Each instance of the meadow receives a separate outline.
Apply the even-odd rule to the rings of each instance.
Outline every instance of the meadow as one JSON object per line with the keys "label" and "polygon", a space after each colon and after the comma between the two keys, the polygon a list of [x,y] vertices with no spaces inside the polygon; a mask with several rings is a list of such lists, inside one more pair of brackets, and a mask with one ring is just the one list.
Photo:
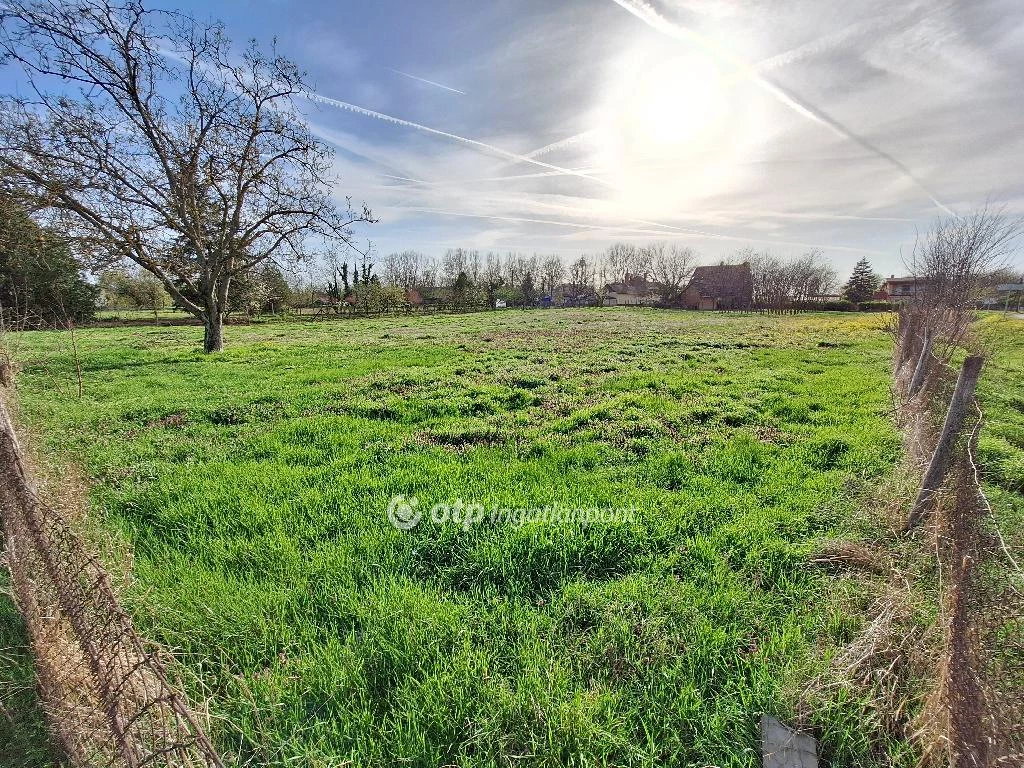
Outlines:
{"label": "meadow", "polygon": [[[759,765],[757,718],[762,711],[790,720],[799,692],[862,627],[871,592],[862,576],[813,563],[814,555],[829,540],[877,537],[864,500],[891,477],[902,450],[891,416],[890,345],[882,316],[844,313],[783,316],[703,314],[617,308],[266,324],[228,328],[226,352],[204,357],[194,327],[81,329],[73,352],[67,334],[35,332],[18,338],[20,422],[58,466],[74,467],[89,489],[90,519],[141,631],[178,652],[196,700],[209,698],[217,744],[238,763],[370,766]],[[856,697],[838,692],[803,717],[815,728],[830,766],[911,765],[915,756],[908,744],[881,729]],[[398,530],[387,518],[389,500],[415,496],[420,509],[457,500],[492,507],[630,508],[632,520],[484,521],[466,526],[423,518],[412,530]],[[990,438],[988,451],[1006,450],[1014,435]],[[1019,453],[1010,452],[1004,471],[1019,472]]]}

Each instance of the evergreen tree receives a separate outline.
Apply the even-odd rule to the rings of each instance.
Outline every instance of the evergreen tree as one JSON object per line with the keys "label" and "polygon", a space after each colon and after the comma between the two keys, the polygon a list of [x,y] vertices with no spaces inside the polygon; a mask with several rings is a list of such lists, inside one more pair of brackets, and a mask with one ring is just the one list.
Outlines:
{"label": "evergreen tree", "polygon": [[454,284],[453,289],[453,298],[457,306],[466,303],[467,295],[471,286],[468,275],[464,271],[460,271]]}
{"label": "evergreen tree", "polygon": [[530,271],[527,271],[524,277],[522,284],[523,301],[525,306],[531,306],[535,304],[537,299],[537,294],[532,274]]}
{"label": "evergreen tree", "polygon": [[18,202],[4,195],[0,200],[0,311],[5,322],[28,326],[51,325],[64,326],[71,322],[83,322],[92,318],[100,289],[82,279],[78,264],[67,242],[56,230],[39,226]]}
{"label": "evergreen tree", "polygon": [[878,288],[880,282],[878,277],[873,271],[870,263],[866,258],[862,258],[855,266],[851,276],[843,288],[843,296],[851,302],[858,303],[870,300]]}

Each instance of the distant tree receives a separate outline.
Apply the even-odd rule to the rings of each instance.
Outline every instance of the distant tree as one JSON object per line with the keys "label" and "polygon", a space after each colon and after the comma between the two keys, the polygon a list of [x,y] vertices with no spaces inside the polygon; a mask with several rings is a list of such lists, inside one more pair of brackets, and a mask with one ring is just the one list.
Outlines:
{"label": "distant tree", "polygon": [[67,241],[54,231],[40,226],[17,201],[8,197],[0,197],[0,317],[5,325],[12,323],[16,326],[55,325],[59,326],[86,321],[94,315],[99,289],[84,280]]}
{"label": "distant tree", "polygon": [[462,306],[469,303],[470,295],[470,291],[472,284],[466,272],[461,270],[455,279],[453,287],[453,295],[454,301],[457,306]]}
{"label": "distant tree", "polygon": [[662,247],[656,251],[653,267],[654,280],[659,284],[659,291],[662,301],[669,303],[678,301],[692,274],[696,263],[696,255],[693,249],[672,244],[669,248]]}
{"label": "distant tree", "polygon": [[423,285],[422,278],[422,269],[427,260],[422,254],[412,250],[407,250],[400,253],[392,253],[385,257],[383,265],[382,277],[384,284],[410,289]]}
{"label": "distant tree", "polygon": [[866,257],[862,257],[856,264],[850,277],[842,289],[842,296],[851,302],[858,303],[869,301],[878,289],[880,281],[878,276],[874,272],[872,266]]}
{"label": "distant tree", "polygon": [[786,265],[789,283],[788,294],[794,301],[806,301],[830,293],[837,285],[838,280],[835,270],[826,259],[822,250],[817,248],[809,250],[800,256],[791,259]]}
{"label": "distant tree", "polygon": [[[348,272],[348,262],[343,262],[340,266],[339,273],[342,280],[342,286],[344,289],[346,295],[351,289]],[[337,282],[335,282],[335,293],[338,294],[338,289]]]}
{"label": "distant tree", "polygon": [[590,304],[596,297],[594,286],[594,268],[585,254],[570,265],[568,281],[570,294],[567,298],[570,303],[577,305]]}
{"label": "distant tree", "polygon": [[532,306],[536,304],[537,300],[537,292],[534,283],[532,271],[527,271],[524,276],[521,288],[524,306]]}
{"label": "distant tree", "polygon": [[1018,250],[1024,230],[1024,218],[1007,215],[1004,209],[985,206],[965,216],[936,221],[930,230],[916,241],[908,263],[911,273],[918,278],[923,289],[918,295],[919,300],[937,308],[964,310],[972,306],[985,291],[988,275],[1007,266],[1012,255]]}
{"label": "distant tree", "polygon": [[[64,216],[63,227],[91,249],[127,259],[155,275],[180,306],[204,322],[204,351],[221,350],[231,280],[267,259],[302,258],[314,241],[352,243],[352,225],[373,220],[369,209],[338,211],[331,149],[308,130],[292,100],[310,91],[299,68],[276,52],[264,53],[253,43],[236,57],[220,23],[200,23],[183,12],[146,9],[139,0],[5,0],[0,11],[0,57],[21,66],[30,96],[8,95],[0,102],[0,165],[4,187],[32,196],[35,205]],[[182,239],[189,247],[174,247]]]}
{"label": "distant tree", "polygon": [[229,289],[226,314],[236,313],[240,312],[250,316],[258,315],[267,298],[265,287],[254,269],[237,274]]}
{"label": "distant tree", "polygon": [[468,251],[461,248],[448,249],[443,256],[441,262],[441,271],[442,279],[446,287],[453,287],[458,279],[460,275],[467,274]]}
{"label": "distant tree", "polygon": [[502,272],[502,263],[500,253],[488,252],[483,269],[481,281],[481,287],[484,293],[486,302],[492,309],[496,307],[496,302],[499,296],[498,292],[504,286],[505,282]]}
{"label": "distant tree", "polygon": [[550,294],[554,290],[557,285],[561,283],[565,274],[565,268],[560,257],[553,255],[543,260],[541,267],[541,285],[542,289],[546,294]]}
{"label": "distant tree", "polygon": [[656,248],[640,248],[635,245],[627,243],[615,243],[606,250],[603,260],[607,278],[610,282],[620,282],[634,278],[646,279],[650,273]]}
{"label": "distant tree", "polygon": [[506,254],[504,266],[504,280],[507,287],[517,289],[521,287],[522,280],[527,268],[525,257],[518,253],[510,252]]}
{"label": "distant tree", "polygon": [[105,307],[116,309],[150,309],[157,315],[160,310],[169,307],[172,301],[162,282],[147,272],[135,273],[118,269],[104,270],[99,276],[98,284]]}
{"label": "distant tree", "polygon": [[786,303],[790,288],[790,274],[783,260],[768,251],[756,251],[750,248],[745,248],[734,253],[727,261],[734,264],[745,263],[750,264],[752,279],[752,297],[754,306],[766,309],[779,309]]}
{"label": "distant tree", "polygon": [[364,257],[364,258],[358,269],[361,279],[363,283],[370,283],[374,277],[374,264]]}
{"label": "distant tree", "polygon": [[285,308],[293,306],[294,302],[294,292],[291,286],[278,267],[272,262],[268,261],[263,264],[260,271],[260,279],[265,289],[265,301],[260,311],[267,312],[279,312]]}

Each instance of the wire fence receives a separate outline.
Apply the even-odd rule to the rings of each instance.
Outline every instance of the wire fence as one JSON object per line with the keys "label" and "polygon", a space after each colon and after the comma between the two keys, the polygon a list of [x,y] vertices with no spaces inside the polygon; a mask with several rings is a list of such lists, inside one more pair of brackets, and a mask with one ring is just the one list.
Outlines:
{"label": "wire fence", "polygon": [[150,766],[191,768],[224,766],[179,687],[170,680],[168,654],[142,641],[116,596],[106,572],[65,517],[39,499],[30,481],[9,415],[0,402],[0,499],[6,556],[16,602],[26,624],[35,659],[40,697],[58,745],[73,765],[139,768]]}
{"label": "wire fence", "polygon": [[982,489],[978,458],[978,439],[984,415],[974,393],[985,358],[970,354],[958,368],[950,363],[952,349],[964,347],[963,320],[932,310],[903,308],[897,330],[896,387],[911,434],[917,436],[911,451],[919,464],[926,466],[920,492],[906,523],[907,533],[923,529],[925,545],[935,553],[938,581],[938,598],[943,644],[934,690],[924,709],[923,730],[931,734],[925,745],[925,763],[963,768],[1024,765],[1024,710],[1021,697],[1024,690],[1003,667],[1007,634],[1024,619],[1019,566],[999,531],[998,521]]}

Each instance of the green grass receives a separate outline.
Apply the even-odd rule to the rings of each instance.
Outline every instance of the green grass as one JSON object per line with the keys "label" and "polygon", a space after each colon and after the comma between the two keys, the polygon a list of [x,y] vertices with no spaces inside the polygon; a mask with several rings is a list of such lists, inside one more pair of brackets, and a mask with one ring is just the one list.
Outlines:
{"label": "green grass", "polygon": [[979,457],[982,463],[984,487],[1000,524],[1019,546],[1024,546],[1019,534],[1024,534],[1024,319],[999,313],[986,313],[978,324],[979,334],[989,353],[979,384],[979,400],[984,411],[986,422],[979,437]]}
{"label": "green grass", "polygon": [[[889,419],[889,344],[877,315],[770,317],[609,309],[270,324],[226,329],[228,351],[210,358],[199,353],[199,328],[79,329],[84,396],[79,400],[68,338],[58,333],[29,333],[20,338],[22,419],[54,456],[85,468],[102,525],[135,558],[126,598],[142,631],[179,651],[186,668],[212,697],[220,747],[254,764],[464,766],[759,765],[755,725],[761,711],[789,718],[795,691],[860,629],[867,596],[854,578],[810,566],[809,556],[819,538],[854,536],[860,492],[889,476],[900,455],[900,439]],[[636,522],[459,526],[424,521],[408,533],[390,526],[384,509],[395,494],[418,497],[421,507],[457,499],[507,507],[633,507]],[[876,731],[857,701],[839,697],[811,715],[830,766],[911,764],[907,745]]]}
{"label": "green grass", "polygon": [[[45,768],[55,765],[54,755],[49,744],[49,736],[44,715],[35,696],[35,681],[30,650],[27,646],[25,628],[12,602],[5,597],[0,597],[0,765],[4,768]],[[9,588],[6,570],[0,568],[0,587],[5,593]]]}

